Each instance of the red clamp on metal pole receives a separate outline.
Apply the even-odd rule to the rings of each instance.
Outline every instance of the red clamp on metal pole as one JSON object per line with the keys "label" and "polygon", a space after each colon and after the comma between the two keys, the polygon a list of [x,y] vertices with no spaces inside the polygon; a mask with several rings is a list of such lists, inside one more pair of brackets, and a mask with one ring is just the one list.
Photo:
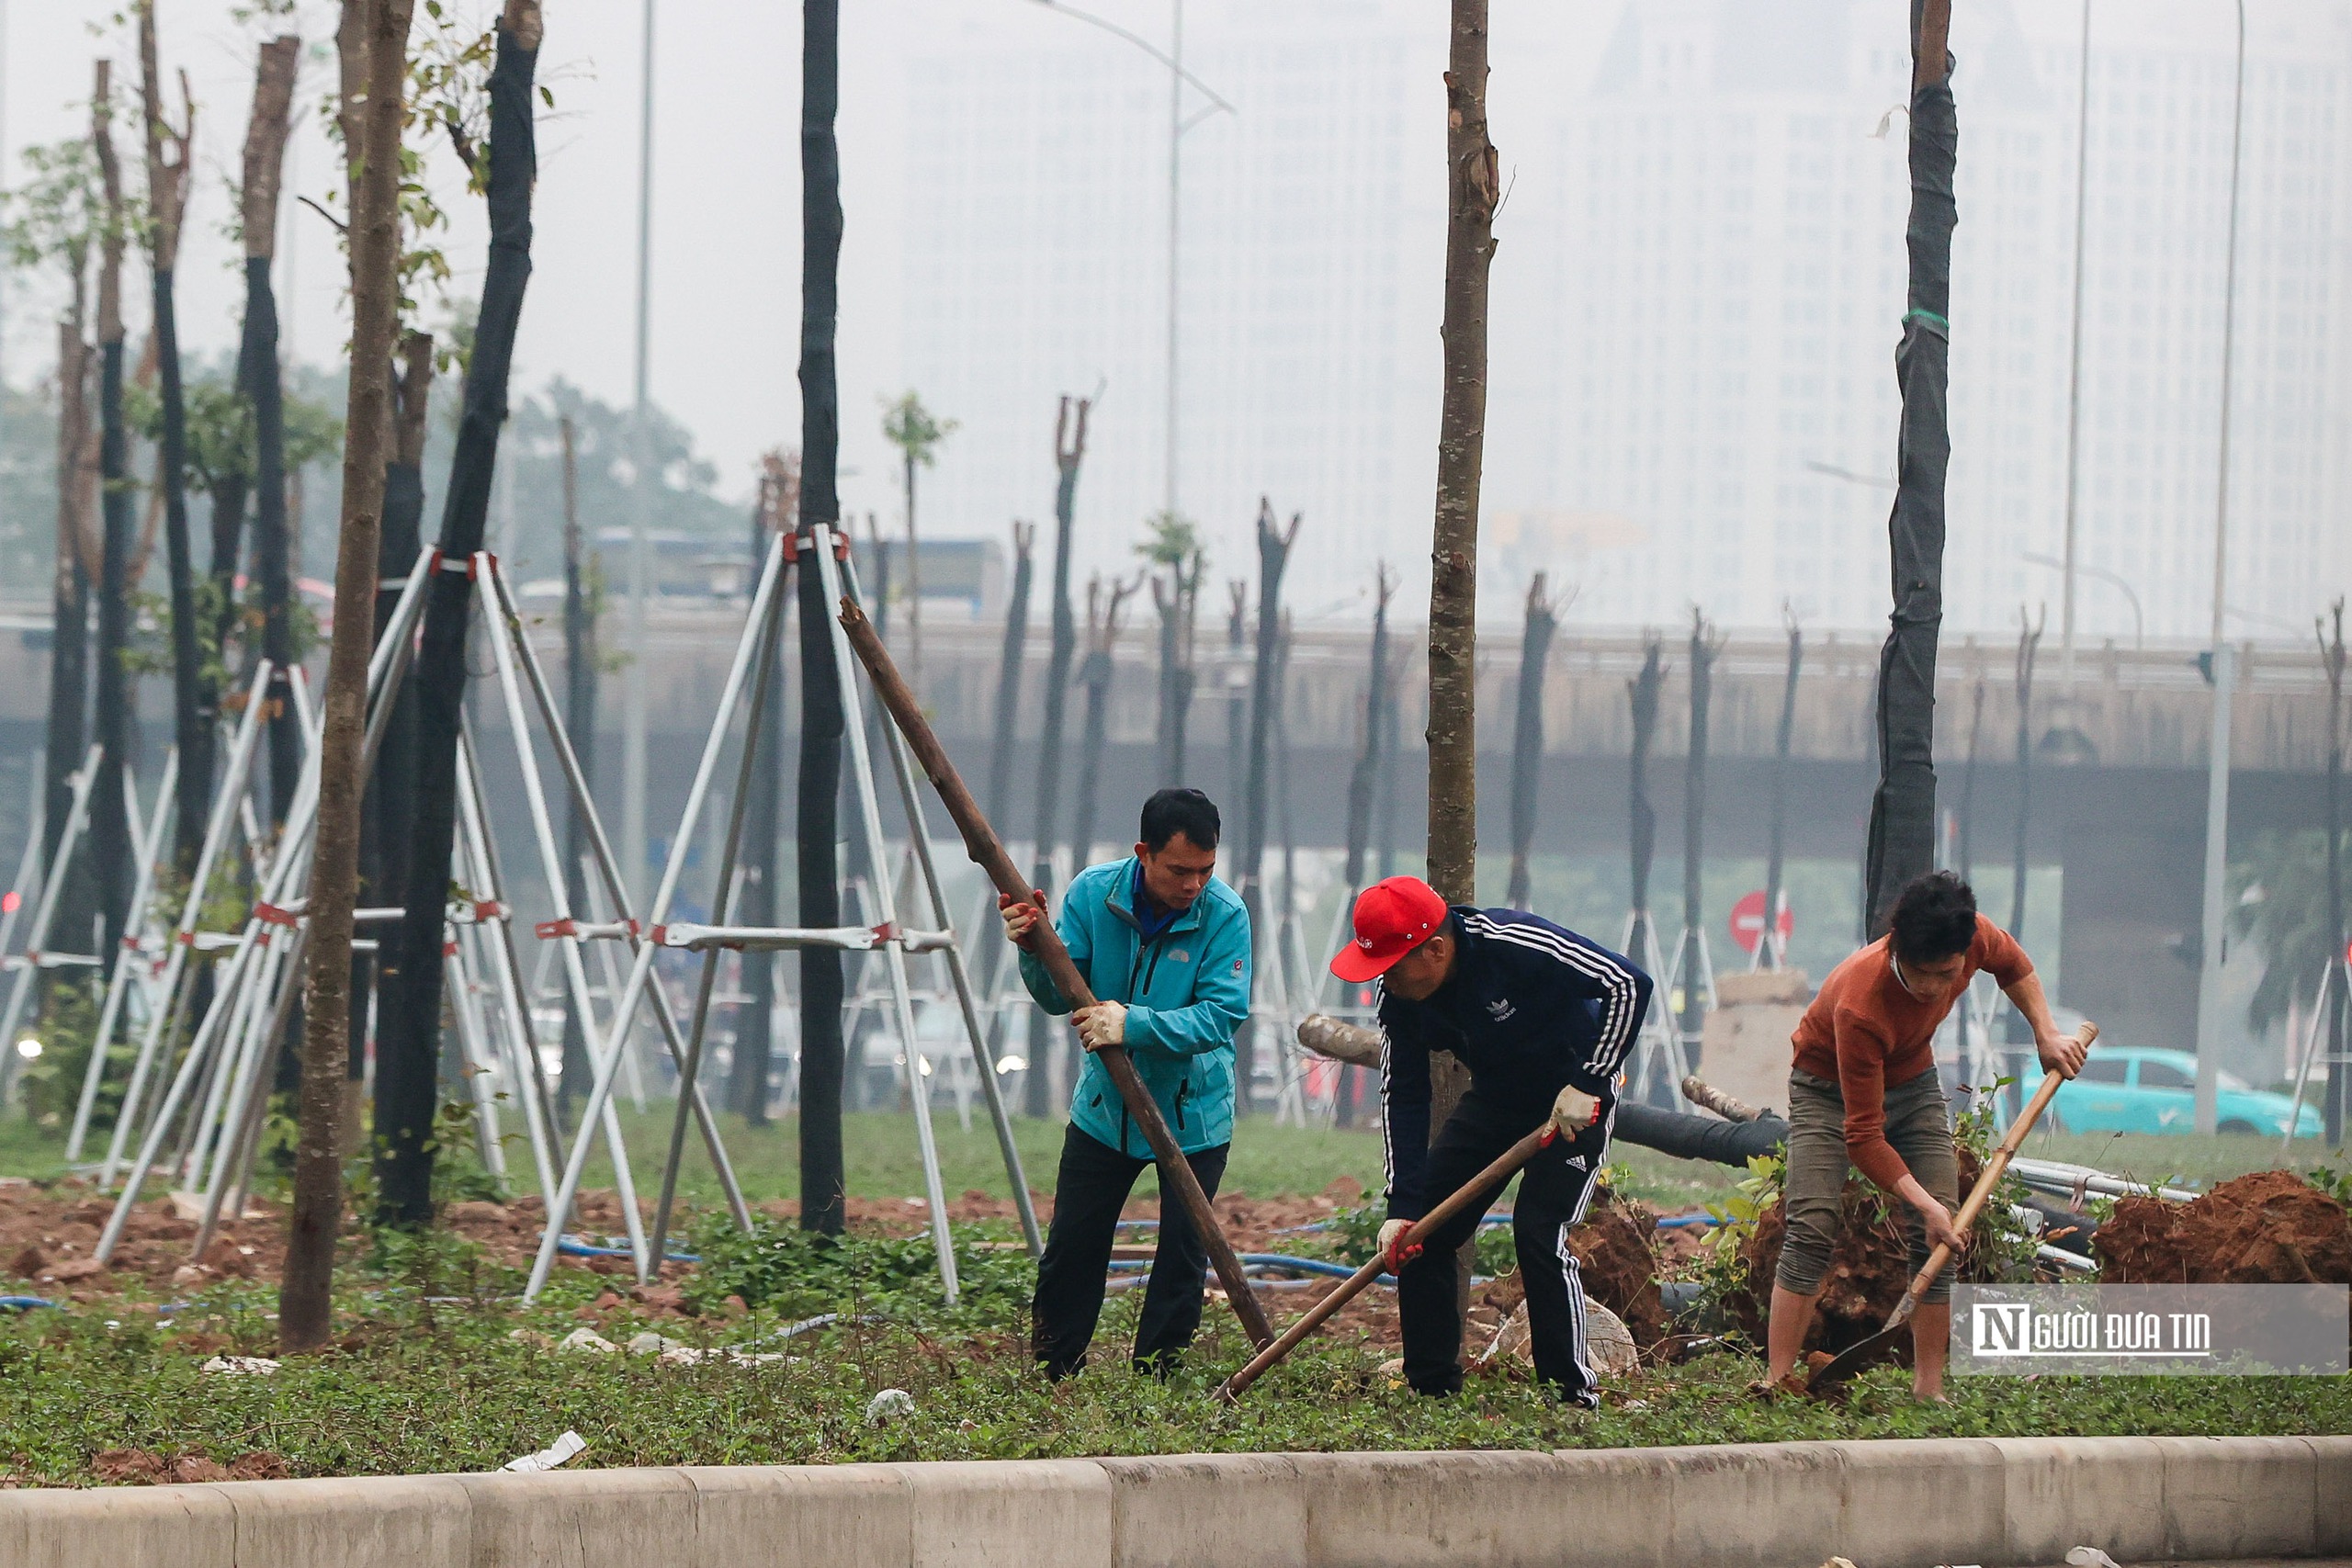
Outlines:
{"label": "red clamp on metal pole", "polygon": [[446,939],[444,946],[444,957],[456,956],[459,945],[455,939]]}
{"label": "red clamp on metal pole", "polygon": [[834,553],[837,560],[847,561],[850,557],[850,539],[846,531],[840,526],[837,520],[831,526]]}
{"label": "red clamp on metal pole", "polygon": [[497,900],[476,900],[473,905],[473,917],[477,923],[486,922],[504,917],[508,911],[504,906]]}
{"label": "red clamp on metal pole", "polygon": [[784,562],[788,565],[796,563],[799,553],[800,543],[799,535],[796,532],[787,531],[783,536],[782,542]]}
{"label": "red clamp on metal pole", "polygon": [[578,933],[576,919],[568,918],[537,923],[534,928],[534,935],[542,940],[552,940],[566,937],[576,937]]}
{"label": "red clamp on metal pole", "polygon": [[639,938],[644,934],[638,919],[631,918],[625,922],[628,932],[632,939]]}
{"label": "red clamp on metal pole", "polygon": [[897,923],[886,921],[872,927],[871,934],[877,944],[888,943],[898,940],[901,933]]}
{"label": "red clamp on metal pole", "polygon": [[298,925],[299,916],[293,911],[264,902],[255,904],[254,913],[255,918],[266,924],[271,924],[291,929]]}
{"label": "red clamp on metal pole", "polygon": [[193,931],[184,931],[177,933],[177,940],[181,945],[191,948],[195,946],[195,934]]}
{"label": "red clamp on metal pole", "polygon": [[[658,947],[666,945],[666,924],[658,924],[651,929],[650,939],[652,944]],[[632,921],[632,927],[636,922]]]}

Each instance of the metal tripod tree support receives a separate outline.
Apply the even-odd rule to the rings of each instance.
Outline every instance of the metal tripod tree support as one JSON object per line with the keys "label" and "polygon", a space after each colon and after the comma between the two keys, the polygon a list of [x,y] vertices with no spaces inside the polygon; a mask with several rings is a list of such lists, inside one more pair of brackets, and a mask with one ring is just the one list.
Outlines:
{"label": "metal tripod tree support", "polygon": [[51,863],[44,868],[41,891],[23,954],[7,957],[6,966],[17,970],[5,1015],[0,1015],[0,1101],[4,1101],[14,1078],[17,1032],[40,969],[74,964],[96,964],[102,960],[91,955],[50,953],[44,951],[74,853],[89,819],[89,799],[104,756],[103,745],[92,744],[81,769],[72,776],[71,807]]}
{"label": "metal tripod tree support", "polygon": [[[202,1079],[205,1109],[197,1128],[211,1127],[236,1062],[230,1060],[260,1009],[256,988],[284,969],[271,932],[281,928],[299,933],[299,918],[289,908],[306,868],[317,807],[319,752],[314,745],[299,780],[284,829],[260,876],[260,892],[215,986],[213,997],[127,1172],[121,1195],[93,1255],[102,1261],[109,1258],[167,1137]],[[433,556],[426,551],[412,572],[368,664],[368,689],[372,703],[361,766],[371,764],[413,650],[413,635]],[[168,994],[154,1012],[133,1074],[134,1094],[149,1070],[180,1004]],[[202,943],[193,929],[202,906],[200,883],[192,891],[169,963],[182,961],[175,984],[185,980],[185,953]],[[120,1149],[135,1122],[136,1103],[128,1099],[118,1122],[100,1182],[111,1182]],[[192,1134],[185,1165],[191,1176],[205,1139]],[[310,728],[297,669],[298,717]]]}
{"label": "metal tripod tree support", "polygon": [[[930,952],[944,955],[1032,1257],[1043,1250],[1021,1163],[967,972],[949,920],[911,772],[895,726],[878,726],[888,745],[913,856],[921,869],[935,930],[909,931],[900,924],[865,724],[846,726],[855,803],[874,877],[870,887],[876,925],[836,930],[736,928],[724,925],[741,840],[744,791],[740,781],[720,869],[715,928],[666,927],[665,942],[703,951],[704,958],[684,1069],[690,1082],[698,1074],[720,950],[771,951],[820,945],[880,953],[887,973],[894,1026],[902,1043],[906,1081],[923,1164],[933,1242],[944,1293],[952,1304],[959,1292],[906,962],[909,953]],[[847,558],[845,536],[819,525],[809,548],[829,604],[857,594],[854,564]],[[830,625],[844,713],[861,713],[856,671],[861,668],[839,623]],[[683,1119],[674,1129],[655,1225],[656,1239],[665,1237],[683,1145]],[[768,682],[755,680],[746,717],[743,770],[748,774]],[[762,674],[776,641],[772,626],[763,634]],[[797,554],[797,539],[786,539],[779,547]]]}
{"label": "metal tripod tree support", "polygon": [[[560,942],[567,987],[605,1093],[592,1092],[560,1179],[551,1179],[542,1257],[549,1264],[572,1206],[590,1139],[601,1127],[613,1155],[633,1257],[640,1281],[653,1272],[627,1165],[607,1064],[626,1058],[636,1003],[650,986],[655,1017],[674,1060],[683,1064],[686,1054],[670,999],[650,964],[655,948],[629,911],[625,886],[585,777],[504,575],[494,557],[484,551],[474,558],[492,620],[491,643],[544,879],[555,909],[554,918],[534,928],[540,940]],[[580,920],[569,904],[569,888],[531,735],[534,712],[551,746],[592,849],[594,876],[617,919],[603,924]],[[599,939],[625,941],[633,957],[628,986],[606,987],[612,1009],[600,1039],[581,942]],[[681,1081],[681,1101],[691,1105],[737,1224],[748,1230],[751,1217],[715,1120],[698,1087]],[[665,908],[682,863],[690,823],[674,846],[655,906]],[[526,996],[519,965],[509,957],[517,996]],[[544,1286],[544,1275],[536,1271],[526,1300]],[[522,693],[526,681],[533,700],[526,709]],[[551,1103],[547,1111],[548,1126],[556,1126]]]}
{"label": "metal tripod tree support", "polygon": [[[195,942],[206,895],[246,795],[272,665],[264,659],[256,663],[193,873],[176,925],[167,937],[161,972],[153,987],[154,1006],[150,1010],[109,1146],[105,1175],[108,1182],[119,1160],[122,1142],[152,1069],[153,1060]],[[79,1162],[102,1079],[118,1013],[116,987],[110,987],[64,1155],[69,1166]]]}
{"label": "metal tripod tree support", "polygon": [[1644,1104],[1669,1104],[1679,1093],[1681,1081],[1690,1073],[1689,1062],[1679,1032],[1670,1021],[1667,1005],[1674,981],[1660,951],[1654,916],[1645,908],[1631,912],[1619,950],[1645,972],[1661,978],[1637,1030],[1633,1074],[1633,1099]]}

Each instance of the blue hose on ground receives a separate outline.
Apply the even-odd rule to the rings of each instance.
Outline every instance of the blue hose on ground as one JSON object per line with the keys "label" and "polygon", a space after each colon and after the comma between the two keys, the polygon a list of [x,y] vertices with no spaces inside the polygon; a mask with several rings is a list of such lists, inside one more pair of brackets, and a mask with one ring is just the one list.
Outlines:
{"label": "blue hose on ground", "polygon": [[[632,1253],[628,1247],[600,1247],[590,1245],[568,1235],[560,1238],[557,1250],[562,1256],[595,1258],[632,1258]],[[666,1260],[700,1263],[701,1259],[698,1255],[672,1250],[665,1254]]]}
{"label": "blue hose on ground", "polygon": [[0,1310],[22,1312],[40,1308],[54,1308],[56,1303],[47,1299],[29,1295],[0,1295]]}

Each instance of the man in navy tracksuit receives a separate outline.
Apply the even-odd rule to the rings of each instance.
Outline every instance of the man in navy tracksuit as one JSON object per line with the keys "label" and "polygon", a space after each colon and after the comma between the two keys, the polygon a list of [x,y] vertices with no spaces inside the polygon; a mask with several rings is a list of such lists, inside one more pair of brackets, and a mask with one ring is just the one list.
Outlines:
{"label": "man in navy tracksuit", "polygon": [[[1513,1212],[1514,1242],[1526,1294],[1536,1376],[1575,1404],[1597,1405],[1597,1379],[1586,1360],[1583,1290],[1566,1234],[1583,1218],[1611,1140],[1619,1069],[1650,1003],[1652,979],[1623,957],[1551,922],[1519,911],[1449,906],[1419,878],[1393,877],[1366,890],[1354,908],[1354,942],[1331,961],[1334,974],[1351,984],[1382,980],[1383,1085],[1390,1213],[1378,1242],[1397,1275],[1406,1380],[1418,1393],[1447,1395],[1462,1388],[1462,1333],[1453,1258],[1501,1190],[1501,1183],[1399,1258],[1398,1241],[1408,1228],[1549,1116],[1558,1134],[1524,1167]],[[1449,1051],[1471,1071],[1471,1087],[1431,1141],[1430,1051]]]}

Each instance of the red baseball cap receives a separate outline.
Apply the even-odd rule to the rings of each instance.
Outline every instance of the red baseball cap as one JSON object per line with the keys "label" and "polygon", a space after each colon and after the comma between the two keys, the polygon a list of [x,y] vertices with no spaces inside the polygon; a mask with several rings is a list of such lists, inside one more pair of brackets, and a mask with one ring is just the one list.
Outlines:
{"label": "red baseball cap", "polygon": [[1450,913],[1446,902],[1429,884],[1415,876],[1393,876],[1373,886],[1359,897],[1353,908],[1354,942],[1336,954],[1329,965],[1331,973],[1347,983],[1365,983],[1379,977],[1407,953],[1442,929]]}

